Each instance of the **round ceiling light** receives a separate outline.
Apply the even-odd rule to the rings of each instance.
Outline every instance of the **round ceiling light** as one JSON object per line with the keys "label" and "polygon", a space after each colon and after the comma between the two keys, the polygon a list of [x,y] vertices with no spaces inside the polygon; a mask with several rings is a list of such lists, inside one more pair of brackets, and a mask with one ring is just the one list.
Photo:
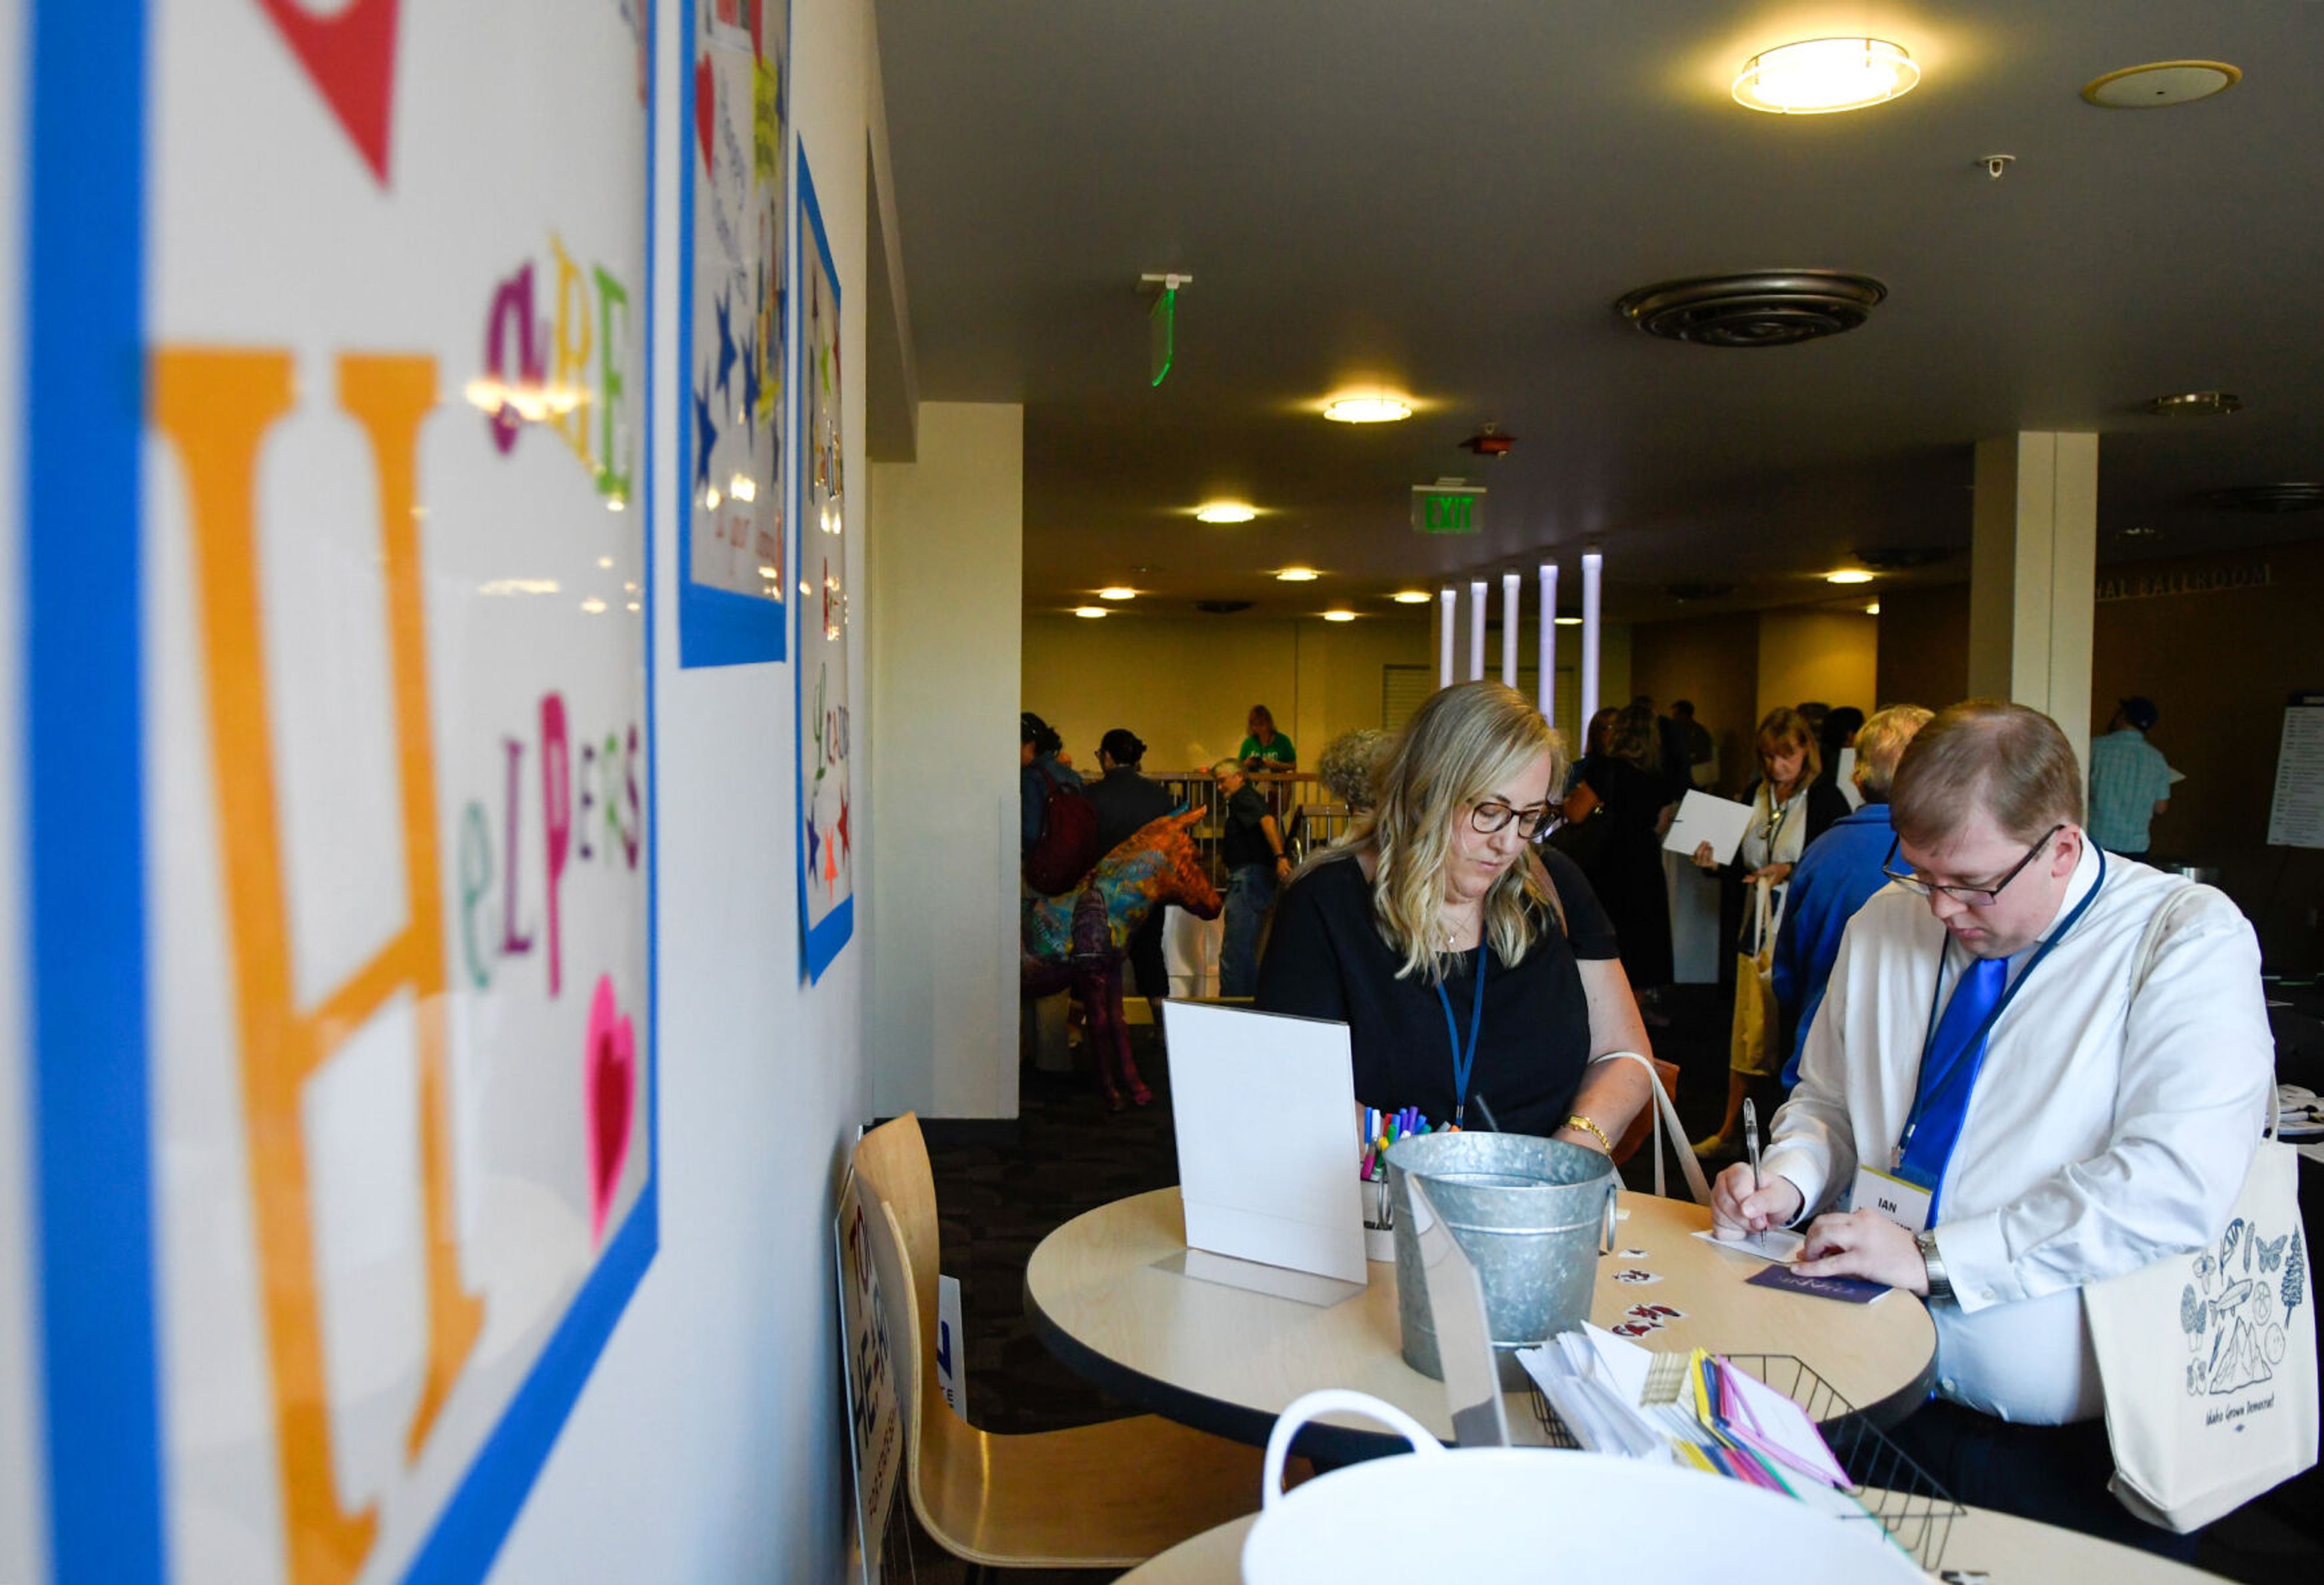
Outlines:
{"label": "round ceiling light", "polygon": [[1867,615],[1878,616],[1881,613],[1881,606],[1879,602],[1876,601],[1867,604],[1864,609]]}
{"label": "round ceiling light", "polygon": [[2147,402],[2145,410],[2152,415],[2176,417],[2200,416],[2224,416],[2240,410],[2244,404],[2239,395],[2216,391],[2169,394],[2155,398]]}
{"label": "round ceiling light", "polygon": [[1893,99],[1911,90],[1920,79],[1920,69],[1904,48],[1888,41],[1867,38],[1825,38],[1791,43],[1764,51],[1748,60],[1731,86],[1735,102],[1753,110],[1780,114],[1828,114],[1861,109]]}
{"label": "round ceiling light", "polygon": [[1357,613],[1352,611],[1342,609],[1328,610],[1322,613],[1324,621],[1335,622],[1349,622],[1356,620]]}
{"label": "round ceiling light", "polygon": [[1258,515],[1255,507],[1244,502],[1227,501],[1208,502],[1197,509],[1195,515],[1200,521],[1210,524],[1238,524],[1250,521]]}
{"label": "round ceiling light", "polygon": [[1409,402],[1397,397],[1376,394],[1333,399],[1324,407],[1323,415],[1327,419],[1342,423],[1364,424],[1398,421],[1409,417],[1413,410]]}
{"label": "round ceiling light", "polygon": [[1397,592],[1391,596],[1395,603],[1402,604],[1426,604],[1432,596],[1425,590],[1403,590]]}
{"label": "round ceiling light", "polygon": [[1837,585],[1859,585],[1872,582],[1876,575],[1868,570],[1856,568],[1835,570],[1825,575],[1825,581]]}
{"label": "round ceiling light", "polygon": [[1584,620],[1579,616],[1568,616],[1561,615],[1554,619],[1554,625],[1560,627],[1571,627],[1582,625]]}
{"label": "round ceiling light", "polygon": [[1107,607],[1084,605],[1074,608],[1072,613],[1077,617],[1086,619],[1098,619],[1106,617],[1111,613]]}
{"label": "round ceiling light", "polygon": [[1103,588],[1097,592],[1100,599],[1109,601],[1127,601],[1136,597],[1138,591],[1130,586],[1115,585]]}
{"label": "round ceiling light", "polygon": [[1278,571],[1275,576],[1279,581],[1295,582],[1314,581],[1321,575],[1314,569],[1304,567],[1288,567]]}
{"label": "round ceiling light", "polygon": [[2235,86],[2243,75],[2238,68],[2225,62],[2192,60],[2155,62],[2124,69],[2098,77],[2080,90],[2082,98],[2098,107],[2124,109],[2165,107],[2209,97]]}

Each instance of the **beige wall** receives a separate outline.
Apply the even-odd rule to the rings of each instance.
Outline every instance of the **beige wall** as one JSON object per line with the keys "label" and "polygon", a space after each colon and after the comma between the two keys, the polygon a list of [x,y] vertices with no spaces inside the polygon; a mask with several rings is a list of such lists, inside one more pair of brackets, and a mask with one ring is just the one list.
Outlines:
{"label": "beige wall", "polygon": [[1869,714],[1876,705],[1878,619],[1856,612],[1778,610],[1761,613],[1758,625],[1757,714],[1762,717],[1775,708],[1815,699],[1835,708],[1849,705]]}
{"label": "beige wall", "polygon": [[876,994],[867,1009],[875,1113],[891,1116],[910,1109],[937,1118],[1009,1118],[1017,1115],[1019,775],[1014,733],[1020,642],[1023,419],[1019,405],[924,403],[919,410],[916,461],[872,465],[870,514],[872,808],[881,840],[873,852],[869,945]]}
{"label": "beige wall", "polygon": [[1330,738],[1354,727],[1380,725],[1382,667],[1392,664],[1434,667],[1425,620],[1366,619],[1341,625],[1308,619],[1149,615],[1133,609],[1100,621],[1058,616],[1026,616],[1022,630],[1022,702],[1057,729],[1078,768],[1093,769],[1099,738],[1112,726],[1127,727],[1146,742],[1150,772],[1197,768],[1236,751],[1243,736],[1250,705],[1265,703],[1309,766]]}

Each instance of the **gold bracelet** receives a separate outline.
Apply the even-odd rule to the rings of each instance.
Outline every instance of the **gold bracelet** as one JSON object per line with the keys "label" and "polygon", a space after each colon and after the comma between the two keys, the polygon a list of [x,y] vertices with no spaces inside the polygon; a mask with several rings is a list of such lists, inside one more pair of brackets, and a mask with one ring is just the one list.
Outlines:
{"label": "gold bracelet", "polygon": [[1592,1120],[1579,1114],[1571,1114],[1565,1120],[1564,1127],[1586,1131],[1598,1139],[1604,1152],[1610,1157],[1614,1150],[1613,1144],[1600,1127]]}

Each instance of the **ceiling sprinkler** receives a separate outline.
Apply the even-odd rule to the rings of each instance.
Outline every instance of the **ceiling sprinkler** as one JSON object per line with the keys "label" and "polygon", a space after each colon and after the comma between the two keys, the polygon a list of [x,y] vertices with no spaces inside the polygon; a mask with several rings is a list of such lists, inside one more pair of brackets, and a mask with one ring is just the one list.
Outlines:
{"label": "ceiling sprinkler", "polygon": [[1485,423],[1480,431],[1459,443],[1462,447],[1480,457],[1503,458],[1514,448],[1516,438],[1500,432],[1494,422]]}

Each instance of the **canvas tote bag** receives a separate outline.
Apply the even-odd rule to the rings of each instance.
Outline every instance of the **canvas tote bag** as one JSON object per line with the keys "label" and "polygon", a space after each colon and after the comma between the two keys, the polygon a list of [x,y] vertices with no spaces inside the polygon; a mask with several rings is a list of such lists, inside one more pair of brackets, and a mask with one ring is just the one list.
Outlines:
{"label": "canvas tote bag", "polygon": [[1739,1073],[1770,1077],[1780,1071],[1779,1015],[1772,983],[1773,961],[1782,910],[1773,906],[1774,882],[1762,879],[1752,883],[1752,897],[1748,905],[1754,927],[1753,950],[1738,953],[1736,999],[1730,1031],[1730,1070]]}
{"label": "canvas tote bag", "polygon": [[[2110,1489],[2139,1518],[2182,1534],[2196,1529],[2315,1464],[2319,1442],[2319,1387],[2312,1272],[2299,1211],[2296,1151],[2276,1139],[2275,1105],[2271,1099],[2271,1120],[2223,1233],[2213,1243],[2084,1289],[2084,1299],[2103,1384],[2107,1425],[2116,1470]],[[2135,991],[2144,983],[2171,915],[2197,888],[2191,884],[2159,910],[2142,940],[2130,981]]]}

